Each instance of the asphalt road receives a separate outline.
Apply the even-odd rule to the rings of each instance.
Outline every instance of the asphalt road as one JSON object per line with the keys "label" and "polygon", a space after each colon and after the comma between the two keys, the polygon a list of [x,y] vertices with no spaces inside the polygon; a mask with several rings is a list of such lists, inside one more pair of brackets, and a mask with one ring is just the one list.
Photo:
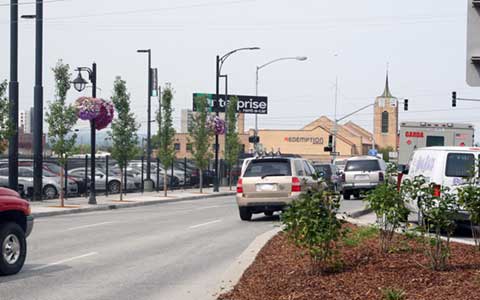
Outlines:
{"label": "asphalt road", "polygon": [[[255,214],[253,222],[240,222],[234,196],[163,204],[151,206],[37,219],[32,235],[28,238],[28,256],[23,270],[18,275],[0,278],[0,300],[43,300],[154,299],[180,300],[185,299],[216,299],[212,294],[218,287],[225,271],[257,236],[279,225],[279,216],[267,217]],[[348,203],[342,210],[349,210],[362,205],[360,201]]]}
{"label": "asphalt road", "polygon": [[278,217],[267,218],[260,214],[251,222],[241,222],[233,196],[110,211],[37,219],[32,235],[28,238],[28,256],[23,270],[18,275],[0,278],[0,299],[25,300],[41,299],[49,300],[86,299],[209,299],[224,272],[257,236],[279,224]]}

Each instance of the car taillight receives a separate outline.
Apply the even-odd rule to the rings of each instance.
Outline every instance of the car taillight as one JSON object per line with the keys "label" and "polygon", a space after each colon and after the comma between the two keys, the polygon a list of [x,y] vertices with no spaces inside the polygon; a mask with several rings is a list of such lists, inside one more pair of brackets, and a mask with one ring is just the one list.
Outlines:
{"label": "car taillight", "polygon": [[291,191],[294,192],[301,192],[301,187],[299,178],[295,177],[292,177],[292,187]]}
{"label": "car taillight", "polygon": [[346,177],[345,173],[342,173],[341,176],[341,181],[344,182],[346,181]]}
{"label": "car taillight", "polygon": [[433,196],[436,197],[440,197],[441,195],[441,186],[439,185],[435,185],[433,188]]}
{"label": "car taillight", "polygon": [[379,175],[379,181],[382,182],[384,181],[384,176],[383,172],[380,172]]}
{"label": "car taillight", "polygon": [[237,187],[237,193],[243,193],[243,189],[242,178],[240,178],[239,180],[238,178]]}

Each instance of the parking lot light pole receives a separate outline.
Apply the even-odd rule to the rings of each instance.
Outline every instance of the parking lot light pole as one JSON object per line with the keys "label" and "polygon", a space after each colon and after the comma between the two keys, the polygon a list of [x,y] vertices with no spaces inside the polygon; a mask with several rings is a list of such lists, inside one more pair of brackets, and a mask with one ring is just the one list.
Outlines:
{"label": "parking lot light pole", "polygon": [[[267,66],[280,61],[287,60],[292,60],[303,61],[307,60],[307,57],[303,56],[299,56],[295,57],[283,57],[275,59],[264,64],[256,67],[256,90],[255,95],[258,96],[259,75],[259,71]],[[254,148],[255,151],[258,151],[257,147],[258,143],[257,141],[258,137],[258,114],[255,114],[255,130],[254,135],[255,139]]]}
{"label": "parking lot light pole", "polygon": [[139,53],[148,53],[148,82],[147,86],[148,90],[147,97],[147,121],[148,119],[147,126],[147,147],[146,154],[147,158],[146,169],[146,180],[151,182],[151,151],[152,153],[151,146],[151,95],[153,87],[152,86],[152,79],[151,56],[151,49],[141,49],[136,51]]}
{"label": "parking lot light pole", "polygon": [[[246,47],[242,48],[238,48],[227,53],[221,57],[218,54],[216,57],[216,94],[215,92],[216,97],[214,103],[214,108],[217,118],[219,115],[219,111],[220,107],[219,100],[219,84],[221,73],[221,71],[223,64],[229,56],[239,51],[250,50],[259,50],[259,47]],[[219,137],[217,133],[215,136],[215,167],[214,165],[215,170],[214,187],[214,192],[219,192],[219,174],[218,170],[219,154]]]}
{"label": "parking lot light pole", "polygon": [[[95,119],[90,120],[91,145],[91,149],[90,164],[91,162],[90,171],[90,194],[88,203],[92,205],[96,205],[97,203],[96,199],[95,182],[95,170],[96,166],[95,162],[96,144],[96,138]],[[92,68],[85,67],[81,67],[77,68],[78,74],[77,78],[73,80],[73,84],[75,89],[79,92],[83,91],[87,85],[87,81],[82,77],[81,72],[86,71],[92,84],[92,98],[96,98],[97,84],[97,72],[96,63],[92,63]]]}

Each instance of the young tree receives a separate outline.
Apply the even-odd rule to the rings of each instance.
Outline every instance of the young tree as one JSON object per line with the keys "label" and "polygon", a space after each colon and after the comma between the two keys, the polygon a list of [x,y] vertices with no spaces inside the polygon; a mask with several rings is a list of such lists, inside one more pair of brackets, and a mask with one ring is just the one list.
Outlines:
{"label": "young tree", "polygon": [[64,207],[64,170],[68,157],[73,154],[77,133],[69,134],[73,132],[73,128],[77,121],[77,115],[75,106],[71,104],[67,105],[65,102],[68,91],[71,86],[71,76],[69,64],[64,64],[62,60],[59,60],[55,68],[52,69],[54,74],[55,82],[56,97],[55,101],[51,102],[49,106],[49,111],[47,114],[48,131],[51,148],[58,157],[59,164],[61,165],[60,172],[60,205]]}
{"label": "young tree", "polygon": [[236,129],[237,125],[237,109],[238,97],[232,97],[229,103],[226,114],[227,123],[227,127],[225,145],[225,159],[228,165],[229,169],[229,189],[232,190],[232,167],[237,163],[240,150],[240,142],[238,133]]}
{"label": "young tree", "polygon": [[207,110],[208,107],[207,102],[207,98],[204,96],[199,96],[194,99],[196,106],[197,110],[197,114],[194,115],[192,125],[189,129],[190,136],[192,140],[192,155],[198,169],[199,169],[200,183],[200,193],[204,192],[203,191],[203,171],[207,168],[208,162],[212,155],[210,151],[211,139],[211,134],[210,130],[206,127],[208,111]]}
{"label": "young tree", "polygon": [[[124,174],[126,168],[129,160],[133,159],[137,152],[138,137],[137,132],[139,125],[135,120],[135,115],[131,112],[130,105],[130,95],[127,91],[126,82],[119,77],[116,77],[114,84],[114,90],[111,99],[114,104],[117,114],[117,118],[112,123],[109,134],[112,139],[112,150],[111,155],[118,163],[121,173]],[[120,178],[120,201],[123,201],[123,194],[124,178],[123,174]]]}
{"label": "young tree", "polygon": [[9,118],[9,101],[6,95],[7,85],[8,87],[7,81],[0,82],[0,153],[3,153],[6,149],[8,144],[7,143],[8,138],[14,133],[14,129],[11,125],[11,122]]}
{"label": "young tree", "polygon": [[175,152],[174,143],[175,129],[173,128],[172,113],[172,103],[173,95],[172,88],[168,85],[163,91],[162,100],[162,104],[160,108],[161,111],[157,114],[157,119],[159,127],[158,133],[159,145],[159,149],[158,153],[160,161],[164,168],[164,196],[167,197],[167,172],[173,164],[175,159]]}

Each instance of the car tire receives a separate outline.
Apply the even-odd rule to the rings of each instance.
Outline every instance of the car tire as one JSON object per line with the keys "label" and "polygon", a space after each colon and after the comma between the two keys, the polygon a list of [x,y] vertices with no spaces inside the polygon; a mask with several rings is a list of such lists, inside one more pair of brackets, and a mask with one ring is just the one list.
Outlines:
{"label": "car tire", "polygon": [[22,268],[24,264],[27,250],[26,245],[26,239],[24,230],[16,223],[9,222],[0,224],[0,275],[12,275],[18,273]]}
{"label": "car tire", "polygon": [[343,191],[343,199],[346,200],[350,200],[351,194],[351,192]]}
{"label": "car tire", "polygon": [[48,199],[53,199],[57,197],[58,196],[58,192],[55,186],[51,185],[46,185],[43,189],[43,195]]}
{"label": "car tire", "polygon": [[244,221],[250,221],[252,217],[252,212],[246,207],[239,207],[239,211],[240,219]]}
{"label": "car tire", "polygon": [[272,211],[268,211],[264,212],[264,215],[268,217],[269,217],[273,216],[274,212]]}
{"label": "car tire", "polygon": [[120,182],[116,180],[113,180],[108,183],[108,190],[110,194],[120,193]]}

